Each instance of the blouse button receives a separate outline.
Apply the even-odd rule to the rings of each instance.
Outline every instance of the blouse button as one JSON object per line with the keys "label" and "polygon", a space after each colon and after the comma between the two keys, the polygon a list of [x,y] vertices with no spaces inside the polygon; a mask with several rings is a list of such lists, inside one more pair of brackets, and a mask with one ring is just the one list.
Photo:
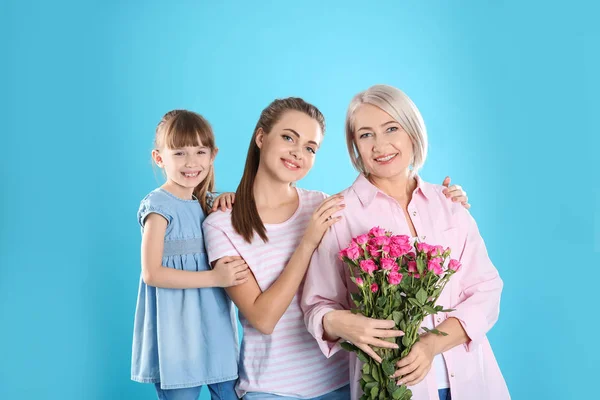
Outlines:
{"label": "blouse button", "polygon": [[415,212],[414,210],[412,213],[413,216],[416,216],[417,214],[416,210]]}
{"label": "blouse button", "polygon": [[425,240],[426,239],[426,235],[422,235],[424,236],[421,236],[421,240]]}
{"label": "blouse button", "polygon": [[454,378],[455,376],[455,374],[453,373],[451,373],[451,377]]}

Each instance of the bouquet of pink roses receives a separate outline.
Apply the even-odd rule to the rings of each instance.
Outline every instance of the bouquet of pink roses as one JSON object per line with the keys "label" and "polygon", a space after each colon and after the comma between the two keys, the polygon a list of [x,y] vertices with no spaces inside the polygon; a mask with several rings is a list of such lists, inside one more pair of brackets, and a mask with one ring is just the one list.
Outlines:
{"label": "bouquet of pink roses", "polygon": [[434,334],[447,335],[435,329],[429,329],[420,326],[425,317],[440,312],[451,312],[435,303],[450,278],[461,266],[460,262],[449,258],[451,249],[410,240],[409,236],[401,235],[395,236],[376,226],[367,233],[354,238],[349,246],[340,252],[340,257],[349,267],[352,281],[357,285],[359,291],[351,295],[356,306],[352,313],[360,313],[369,318],[394,320],[396,327],[405,333],[404,337],[384,339],[398,344],[398,349],[377,348],[373,350],[383,359],[381,364],[377,363],[356,346],[346,342],[341,345],[346,350],[356,352],[360,360],[364,362],[360,384],[364,394],[361,399],[384,399],[407,400],[412,398],[412,393],[405,385],[399,386],[389,377],[394,374],[396,363],[408,354],[413,346],[419,339],[419,328]]}

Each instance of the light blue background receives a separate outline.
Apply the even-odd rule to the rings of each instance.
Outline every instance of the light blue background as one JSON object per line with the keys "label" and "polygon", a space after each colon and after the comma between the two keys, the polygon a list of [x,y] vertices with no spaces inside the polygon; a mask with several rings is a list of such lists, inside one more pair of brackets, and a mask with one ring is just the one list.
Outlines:
{"label": "light blue background", "polygon": [[343,128],[345,109],[353,94],[375,83],[389,83],[405,90],[421,109],[429,130],[431,146],[423,177],[439,184],[447,173],[466,188],[487,247],[505,282],[500,320],[488,335],[514,399],[589,399],[597,392],[598,330],[597,294],[600,248],[600,186],[598,182],[598,54],[600,36],[594,26],[599,7],[573,2],[390,1],[386,2],[319,1],[227,2],[90,1],[19,2],[8,0],[0,4],[1,181],[0,267],[0,399],[154,399],[153,387],[129,381],[132,326],[139,271],[140,234],[135,217],[140,198],[160,184],[149,163],[154,127],[164,112],[177,107],[198,111],[212,122],[221,151],[216,164],[218,189],[236,190],[249,140],[260,111],[275,97],[300,96],[322,108],[329,130],[313,171],[301,186],[333,193],[350,185],[355,177],[345,150]]}

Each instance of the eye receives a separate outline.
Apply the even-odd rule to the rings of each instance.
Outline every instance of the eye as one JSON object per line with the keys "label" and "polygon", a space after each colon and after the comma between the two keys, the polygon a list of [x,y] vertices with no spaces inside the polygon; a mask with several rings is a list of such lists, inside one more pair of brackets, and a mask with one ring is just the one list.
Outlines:
{"label": "eye", "polygon": [[282,137],[285,141],[292,142],[293,142],[293,138],[291,136],[283,134]]}
{"label": "eye", "polygon": [[393,127],[389,127],[386,131],[388,133],[394,132],[398,131],[398,127],[392,126]]}
{"label": "eye", "polygon": [[206,151],[205,150],[201,150],[197,152],[199,153],[198,154],[202,155],[206,154]]}
{"label": "eye", "polygon": [[180,151],[178,151],[173,154],[176,156],[182,156],[184,153]]}
{"label": "eye", "polygon": [[374,135],[370,132],[366,132],[368,133],[364,133],[359,136],[359,139],[362,139],[367,138],[372,136]]}
{"label": "eye", "polygon": [[307,149],[306,147],[307,151],[313,154],[316,154],[316,150],[311,147],[307,147]]}

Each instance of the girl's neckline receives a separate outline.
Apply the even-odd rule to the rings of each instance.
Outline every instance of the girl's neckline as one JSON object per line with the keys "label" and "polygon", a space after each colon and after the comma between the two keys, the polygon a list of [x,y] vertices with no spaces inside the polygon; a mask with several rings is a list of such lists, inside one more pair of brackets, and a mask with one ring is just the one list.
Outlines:
{"label": "girl's neckline", "polygon": [[158,190],[179,201],[186,202],[198,202],[198,200],[196,196],[192,194],[192,199],[183,199],[179,197],[165,189],[161,187],[159,187]]}
{"label": "girl's neckline", "polygon": [[271,224],[267,223],[263,223],[265,227],[276,228],[284,226],[288,224],[294,220],[298,215],[299,214],[303,204],[302,203],[302,197],[299,189],[295,186],[293,187],[296,191],[298,198],[298,206],[294,213],[286,220],[282,222],[278,223]]}

